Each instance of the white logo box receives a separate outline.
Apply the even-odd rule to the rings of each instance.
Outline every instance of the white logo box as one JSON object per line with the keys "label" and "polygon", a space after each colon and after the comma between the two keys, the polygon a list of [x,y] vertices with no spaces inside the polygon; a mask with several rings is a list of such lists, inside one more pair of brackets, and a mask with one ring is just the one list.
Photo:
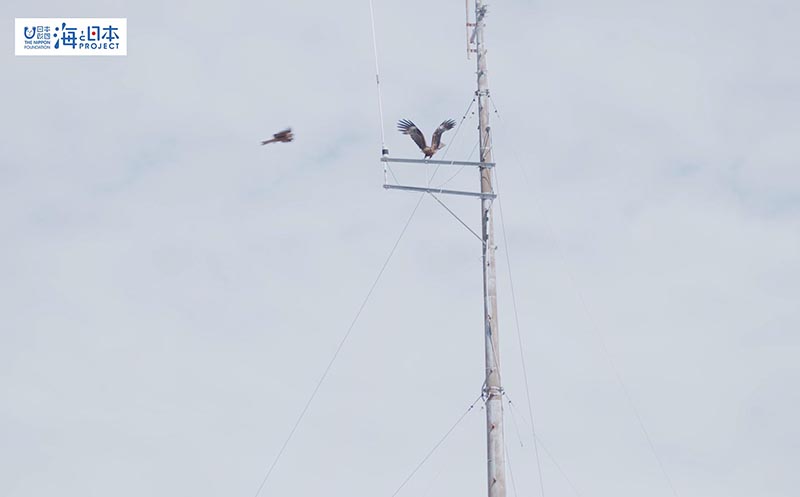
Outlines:
{"label": "white logo box", "polygon": [[15,18],[15,55],[20,56],[127,56],[127,18]]}

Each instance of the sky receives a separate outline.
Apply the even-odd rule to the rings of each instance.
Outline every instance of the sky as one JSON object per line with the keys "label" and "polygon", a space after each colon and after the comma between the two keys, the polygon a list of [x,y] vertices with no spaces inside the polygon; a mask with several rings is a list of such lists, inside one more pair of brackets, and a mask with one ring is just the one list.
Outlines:
{"label": "sky", "polygon": [[[464,2],[373,1],[385,120],[379,121],[369,2],[288,2],[10,1],[0,4],[3,38],[0,68],[0,365],[0,497],[144,495],[253,496],[323,372],[419,199],[419,194],[382,189],[381,127],[392,157],[422,158],[410,139],[394,131],[397,119],[410,118],[427,133],[447,117],[464,124],[445,135],[449,159],[475,159],[476,115],[466,111],[474,95],[475,60],[466,58]],[[509,497],[541,495],[526,395],[532,398],[545,496],[791,497],[800,485],[800,335],[800,63],[800,6],[791,0],[674,2],[510,0],[490,3],[486,35],[497,180],[498,300],[510,470]],[[481,244],[437,203],[425,196],[330,372],[260,495],[392,496],[402,482],[479,395],[483,379]],[[25,58],[13,56],[13,17],[127,17],[128,57]],[[477,404],[397,496],[480,495],[485,492],[485,412]],[[392,169],[402,183],[477,189],[476,171],[410,166]],[[442,201],[475,230],[480,227],[478,200],[450,197]],[[262,148],[258,141],[291,124],[296,141]]]}

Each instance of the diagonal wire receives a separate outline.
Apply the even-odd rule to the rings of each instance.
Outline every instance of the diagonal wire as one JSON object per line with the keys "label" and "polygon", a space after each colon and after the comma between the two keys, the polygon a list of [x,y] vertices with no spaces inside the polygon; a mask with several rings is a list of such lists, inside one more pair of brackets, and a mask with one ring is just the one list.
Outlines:
{"label": "diagonal wire", "polygon": [[[441,188],[445,186],[462,172],[467,166],[461,166],[454,174],[436,188]],[[477,148],[479,142],[476,142],[466,160],[467,162],[471,159],[475,152]]]}
{"label": "diagonal wire", "polygon": [[[508,466],[511,483],[513,493],[514,497],[518,497],[518,493],[510,456],[508,448],[508,444],[504,444],[505,458],[507,466]],[[503,431],[504,435],[503,436],[505,440],[505,425],[503,425]]]}
{"label": "diagonal wire", "polygon": [[407,220],[361,304],[347,330],[341,339],[334,353],[323,372],[311,394],[299,415],[288,435],[266,473],[253,497],[258,497],[260,493],[266,484],[309,409],[319,390],[339,355],[376,287],[381,277],[384,273],[400,242],[406,232],[418,209],[425,195],[421,195]]}
{"label": "diagonal wire", "polygon": [[[455,141],[464,122],[468,116],[470,111],[476,100],[475,97],[473,97],[465,112],[460,121],[453,136],[453,140],[448,144],[444,151],[442,155],[442,161],[446,157],[450,149]],[[435,176],[437,172],[441,166],[439,163],[427,181],[431,182]]]}
{"label": "diagonal wire", "polygon": [[435,195],[431,191],[426,192],[443,207],[448,212],[463,226],[471,233],[480,241],[482,241],[481,236],[479,235],[471,228],[442,201]]}
{"label": "diagonal wire", "polygon": [[[535,438],[541,448],[564,478],[577,497],[581,497],[581,494],[568,475],[555,458],[551,451],[549,450],[544,442],[539,435],[535,435]],[[516,410],[513,403],[509,397],[508,401],[509,409],[512,419],[516,425]],[[521,436],[519,434],[519,430],[517,430],[519,440],[521,447],[523,444]],[[524,416],[521,420],[525,421]]]}
{"label": "diagonal wire", "polygon": [[[463,226],[479,240],[483,243],[482,237],[478,234],[457,215],[440,199],[431,191],[428,191],[428,193]],[[466,166],[461,166],[456,173],[443,183],[436,188],[441,189],[463,170]],[[469,161],[477,148],[478,143],[476,143],[466,160]]]}
{"label": "diagonal wire", "polygon": [[405,486],[444,442],[455,429],[472,410],[475,406],[484,397],[482,392],[470,405],[467,409],[439,440],[423,458],[390,497],[396,497]]}
{"label": "diagonal wire", "polygon": [[509,246],[504,221],[502,203],[499,196],[500,192],[500,181],[496,170],[495,172],[495,181],[497,186],[498,196],[498,202],[500,217],[503,240],[505,257],[508,269],[510,287],[515,320],[515,324],[526,392],[527,405],[531,422],[536,460],[540,486],[540,490],[542,497],[545,495],[542,469],[537,440],[529,381],[519,320],[517,302],[513,280]]}
{"label": "diagonal wire", "polygon": [[509,406],[512,420],[518,440],[520,444],[520,447],[524,447],[524,445],[521,432],[516,418],[515,412],[516,411],[512,408],[513,404],[509,397],[508,402]]}
{"label": "diagonal wire", "polygon": [[391,175],[394,180],[396,184],[399,184],[399,181],[397,177],[391,167],[388,163],[384,163],[386,168]]}
{"label": "diagonal wire", "polygon": [[[678,493],[650,434],[627,386],[623,379],[620,371],[608,350],[604,336],[596,325],[585,299],[574,276],[570,270],[562,253],[557,251],[578,300],[588,320],[590,329],[598,340],[601,348],[638,424],[643,435],[664,477],[674,496],[678,497]],[[536,200],[536,196],[532,194],[533,201],[551,236],[555,238],[555,231],[547,217],[543,215],[543,210]],[[512,152],[523,175],[525,181],[530,189],[531,184],[526,172],[512,147]],[[499,120],[503,121],[492,96],[489,99]]]}

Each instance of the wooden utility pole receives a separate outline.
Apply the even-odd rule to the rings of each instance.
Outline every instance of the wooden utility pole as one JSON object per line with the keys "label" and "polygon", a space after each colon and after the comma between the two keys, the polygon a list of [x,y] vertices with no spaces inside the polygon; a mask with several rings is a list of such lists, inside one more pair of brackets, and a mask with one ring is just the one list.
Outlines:
{"label": "wooden utility pole", "polygon": [[[492,171],[495,165],[492,158],[492,145],[488,103],[489,96],[487,72],[486,51],[484,40],[484,20],[488,11],[484,0],[475,0],[475,24],[467,23],[467,29],[473,28],[467,44],[468,54],[474,52],[477,56],[477,88],[476,95],[479,112],[479,130],[480,162],[407,159],[387,157],[386,150],[380,160],[385,163],[414,163],[435,164],[439,167],[457,165],[479,167],[481,181],[480,192],[452,190],[437,188],[385,183],[383,187],[387,189],[476,197],[481,198],[483,287],[484,297],[485,378],[482,392],[487,414],[487,451],[488,497],[506,497],[505,456],[503,421],[503,400],[504,392],[501,384],[497,310],[495,248],[493,217],[493,202],[496,196],[493,190]],[[468,13],[470,0],[465,0]]]}
{"label": "wooden utility pole", "polygon": [[[483,197],[481,201],[482,229],[482,248],[484,307],[485,354],[485,382],[483,390],[486,407],[487,423],[487,449],[488,497],[506,497],[504,432],[503,427],[503,390],[501,384],[497,308],[495,249],[493,217],[493,198]],[[480,163],[492,163],[492,145],[488,103],[489,93],[488,86],[486,52],[484,40],[484,20],[487,13],[487,8],[483,0],[475,0],[476,10],[475,25],[473,38],[477,57],[477,97],[479,113]],[[493,194],[492,168],[482,165],[480,169],[481,183],[481,192]]]}

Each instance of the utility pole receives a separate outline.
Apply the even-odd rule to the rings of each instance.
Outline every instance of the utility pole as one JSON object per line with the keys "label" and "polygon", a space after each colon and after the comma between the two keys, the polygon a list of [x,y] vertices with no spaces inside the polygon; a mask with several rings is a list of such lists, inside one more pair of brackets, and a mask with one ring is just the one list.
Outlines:
{"label": "utility pole", "polygon": [[[485,354],[485,380],[483,391],[486,406],[487,426],[487,449],[488,497],[506,497],[505,460],[505,452],[503,422],[503,390],[501,384],[497,308],[495,250],[493,215],[493,198],[482,197],[481,202],[482,230],[482,248],[484,308]],[[488,104],[489,93],[488,86],[486,52],[484,37],[484,20],[487,13],[487,7],[483,0],[475,0],[476,15],[473,39],[477,58],[477,97],[479,113],[479,132],[481,189],[482,193],[493,194],[492,168],[485,165],[492,162],[492,146]]]}
{"label": "utility pole", "polygon": [[[484,40],[484,20],[487,13],[487,8],[484,0],[475,0],[475,24],[467,23],[467,29],[474,28],[467,41],[468,54],[477,53],[477,88],[476,95],[479,113],[479,130],[480,162],[408,159],[389,157],[385,150],[380,160],[385,163],[435,164],[439,166],[470,166],[479,168],[481,181],[480,192],[455,190],[397,184],[384,182],[384,189],[423,192],[435,195],[441,194],[476,197],[481,198],[482,252],[484,306],[485,364],[485,379],[482,392],[486,408],[487,424],[487,451],[488,497],[506,497],[505,456],[503,421],[503,391],[500,372],[497,309],[495,248],[493,214],[493,202],[496,196],[493,190],[492,170],[495,165],[492,158],[492,145],[488,103],[489,94],[487,73],[486,50]],[[470,0],[465,0],[467,13]]]}

